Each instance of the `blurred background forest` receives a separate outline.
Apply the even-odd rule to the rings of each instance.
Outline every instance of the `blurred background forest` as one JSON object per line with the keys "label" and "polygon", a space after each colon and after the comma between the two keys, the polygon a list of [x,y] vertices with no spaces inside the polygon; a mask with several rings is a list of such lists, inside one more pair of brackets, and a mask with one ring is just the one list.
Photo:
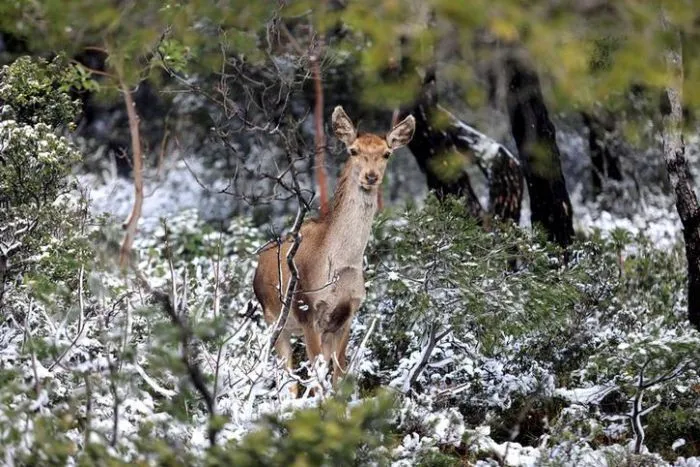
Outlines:
{"label": "blurred background forest", "polygon": [[[206,465],[663,465],[700,466],[700,333],[700,139],[697,132],[700,107],[700,1],[424,0],[215,1],[39,0],[0,2],[0,425],[0,456],[10,465]],[[379,198],[381,208],[366,255],[368,296],[352,329],[349,384],[331,396],[318,369],[305,363],[296,375],[286,374],[274,357],[251,287],[256,249],[291,226],[296,213],[325,211],[347,152],[331,133],[329,115],[341,104],[361,131],[383,133],[410,113],[417,119],[413,141],[391,157]],[[317,395],[294,401],[282,389],[295,378]]]}

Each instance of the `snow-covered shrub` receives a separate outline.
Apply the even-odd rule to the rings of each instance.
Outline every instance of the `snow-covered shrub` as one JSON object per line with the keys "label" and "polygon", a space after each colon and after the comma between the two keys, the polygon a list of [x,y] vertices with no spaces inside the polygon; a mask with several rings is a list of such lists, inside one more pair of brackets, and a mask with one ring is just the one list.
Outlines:
{"label": "snow-covered shrub", "polygon": [[[585,337],[578,334],[579,323],[600,304],[590,302],[607,300],[611,294],[609,287],[593,280],[614,276],[614,263],[602,261],[591,247],[584,247],[566,268],[560,265],[561,258],[553,247],[519,229],[507,227],[487,233],[466,216],[462,205],[458,203],[444,205],[431,201],[421,210],[410,209],[397,220],[387,220],[379,225],[371,248],[377,267],[372,274],[367,309],[382,317],[370,346],[385,382],[407,389],[414,384],[440,386],[446,390],[470,381],[482,386],[489,378],[494,382],[481,394],[496,405],[507,405],[510,393],[552,390],[547,379],[577,356],[570,353],[585,345]],[[426,356],[424,351],[430,351],[428,368],[417,379],[413,371]],[[532,373],[531,380],[521,378],[523,371]],[[518,381],[509,380],[509,374],[520,374]]]}
{"label": "snow-covered shrub", "polygon": [[[697,331],[686,323],[684,311],[684,267],[681,247],[668,251],[657,250],[641,235],[634,237],[619,231],[605,239],[597,234],[579,240],[571,252],[568,265],[563,267],[558,253],[536,236],[508,227],[486,233],[467,218],[460,203],[441,205],[430,200],[423,209],[414,209],[381,219],[370,252],[369,296],[355,336],[359,340],[374,326],[365,355],[373,364],[363,364],[362,385],[389,384],[421,403],[405,406],[403,420],[426,420],[426,410],[456,407],[469,424],[489,424],[494,442],[516,441],[544,448],[574,441],[598,447],[604,442],[628,444],[633,449],[642,432],[632,425],[646,426],[655,404],[676,408],[678,391],[689,391],[699,381],[694,367],[700,342]],[[451,444],[432,441],[435,435],[422,424],[402,424],[408,446],[399,452],[450,452]],[[646,384],[662,378],[643,390],[641,407],[633,408],[638,398],[639,369],[644,366]],[[680,411],[687,414],[698,409],[685,400]],[[641,444],[654,442],[659,433],[651,430]],[[620,402],[615,406],[603,400],[614,395]]]}
{"label": "snow-covered shrub", "polygon": [[[58,62],[49,63],[23,59],[3,68],[0,89],[0,104],[4,118],[0,123],[0,306],[9,283],[20,284],[24,273],[33,269],[39,261],[52,257],[52,252],[62,248],[75,259],[80,256],[74,251],[81,248],[76,242],[66,248],[63,242],[79,234],[85,206],[80,202],[65,196],[74,186],[68,178],[73,166],[82,157],[66,138],[57,134],[56,126],[69,124],[75,116],[78,104],[71,100],[66,89],[67,79]],[[61,267],[54,267],[55,272]]]}
{"label": "snow-covered shrub", "polygon": [[32,125],[42,123],[52,128],[68,126],[72,123],[80,108],[79,100],[72,98],[68,92],[71,86],[76,82],[76,69],[67,65],[66,60],[59,57],[50,62],[43,59],[25,56],[17,59],[11,65],[5,66],[0,71],[0,114],[5,119],[12,119],[21,124]]}

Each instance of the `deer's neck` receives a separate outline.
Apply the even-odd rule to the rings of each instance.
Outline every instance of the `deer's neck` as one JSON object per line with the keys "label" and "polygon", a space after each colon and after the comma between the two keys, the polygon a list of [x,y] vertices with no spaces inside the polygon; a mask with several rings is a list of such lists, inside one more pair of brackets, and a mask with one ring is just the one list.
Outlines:
{"label": "deer's neck", "polygon": [[371,231],[372,224],[377,208],[377,194],[373,191],[369,192],[362,189],[359,184],[359,170],[353,168],[351,164],[347,164],[338,180],[333,202],[333,208],[330,214],[325,240],[325,245],[330,263],[333,268],[354,267],[361,267],[364,253]]}

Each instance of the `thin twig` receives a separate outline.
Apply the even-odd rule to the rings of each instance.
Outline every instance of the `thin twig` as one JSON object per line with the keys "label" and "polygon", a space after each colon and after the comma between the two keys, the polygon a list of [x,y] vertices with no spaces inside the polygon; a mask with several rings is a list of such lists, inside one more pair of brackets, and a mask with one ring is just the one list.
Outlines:
{"label": "thin twig", "polygon": [[362,356],[365,347],[369,339],[375,328],[375,326],[379,319],[379,315],[375,315],[372,320],[369,328],[360,344],[352,356],[350,364],[345,374],[352,374],[355,369],[359,360]]}
{"label": "thin twig", "polygon": [[38,399],[41,387],[38,374],[36,355],[34,347],[33,338],[31,331],[31,327],[29,321],[30,317],[32,313],[33,304],[30,298],[28,305],[28,309],[25,318],[25,326],[26,338],[30,353],[31,358],[32,370],[34,378],[34,384],[35,394]]}
{"label": "thin twig", "polygon": [[[213,311],[214,319],[217,320],[220,312],[220,267],[222,252],[222,240],[223,232],[221,232],[219,236],[217,251],[217,255],[214,267],[215,281],[214,288]],[[218,349],[214,373],[213,396],[214,410],[216,410],[217,395],[218,391],[221,359],[224,353],[228,339],[223,341]]]}
{"label": "thin twig", "polygon": [[290,271],[290,277],[284,297],[282,308],[273,332],[270,338],[269,347],[273,347],[285,327],[292,304],[293,298],[296,292],[298,281],[298,270],[294,261],[295,256],[302,240],[302,237],[299,231],[303,222],[306,211],[302,204],[298,208],[294,224],[290,235],[293,240],[292,246],[287,253],[286,258],[287,265]]}

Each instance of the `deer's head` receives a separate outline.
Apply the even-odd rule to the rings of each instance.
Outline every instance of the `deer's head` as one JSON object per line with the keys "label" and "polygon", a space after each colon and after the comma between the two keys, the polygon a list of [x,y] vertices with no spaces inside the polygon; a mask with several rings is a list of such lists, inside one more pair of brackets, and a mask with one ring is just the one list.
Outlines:
{"label": "deer's head", "polygon": [[352,164],[354,176],[362,189],[368,192],[376,191],[377,187],[382,181],[388,160],[394,150],[409,143],[415,130],[415,118],[410,115],[399,123],[383,138],[374,134],[367,134],[357,135],[354,125],[341,106],[336,106],[332,115],[332,125],[335,136],[344,143],[348,150],[350,157],[347,163]]}

